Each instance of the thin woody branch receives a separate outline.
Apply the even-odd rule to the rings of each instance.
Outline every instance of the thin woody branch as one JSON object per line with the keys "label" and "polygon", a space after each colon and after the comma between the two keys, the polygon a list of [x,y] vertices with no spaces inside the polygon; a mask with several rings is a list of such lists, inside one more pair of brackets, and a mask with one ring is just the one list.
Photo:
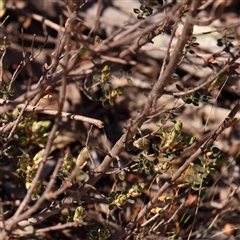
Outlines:
{"label": "thin woody branch", "polygon": [[[93,118],[87,117],[80,115],[70,113],[66,112],[60,112],[60,116],[63,117],[74,120],[79,121],[86,122],[93,125],[97,126],[98,128],[102,128],[104,127],[104,123],[101,121]],[[25,111],[34,112],[42,113],[44,114],[56,116],[58,113],[58,111],[56,110],[52,110],[44,109],[36,107],[31,106],[27,106],[25,110]],[[21,105],[18,105],[18,107],[21,107]]]}

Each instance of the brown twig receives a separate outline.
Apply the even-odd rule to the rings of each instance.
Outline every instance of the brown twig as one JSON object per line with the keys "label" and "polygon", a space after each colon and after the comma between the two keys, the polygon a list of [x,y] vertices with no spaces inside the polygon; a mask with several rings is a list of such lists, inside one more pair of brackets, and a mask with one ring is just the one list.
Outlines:
{"label": "brown twig", "polygon": [[[171,21],[170,19],[171,18],[167,16],[165,22],[160,26],[150,32],[148,32],[143,36],[141,36],[139,40],[133,44],[128,48],[124,50],[119,54],[120,58],[125,58],[126,56],[134,53],[144,45],[147,43],[152,41],[152,39],[166,30],[166,29]],[[174,14],[178,9],[181,5],[182,4],[176,4],[168,15],[174,15]]]}
{"label": "brown twig", "polygon": [[3,83],[3,60],[6,53],[7,49],[5,48],[0,59],[0,89],[2,89]]}
{"label": "brown twig", "polygon": [[[139,23],[137,23],[122,33],[118,35],[118,39],[114,41],[109,42],[108,38],[105,40],[94,49],[96,52],[104,52],[109,51],[109,49],[118,47],[126,44],[132,40],[134,40],[143,35],[148,34],[152,35],[157,26],[159,26],[159,23],[163,21],[166,17],[161,13],[149,17],[148,19],[144,20]],[[137,30],[140,26],[144,26],[144,24],[149,24],[141,31],[137,31]],[[147,40],[145,40],[145,43],[150,41],[151,38],[147,37]],[[150,21],[154,19],[154,23]],[[159,30],[157,33],[159,34]]]}
{"label": "brown twig", "polygon": [[184,92],[176,92],[172,93],[174,97],[175,96],[182,96],[187,95],[201,89],[210,84],[218,77],[222,74],[226,72],[236,61],[240,56],[240,52],[238,52],[232,59],[228,61],[222,69],[215,74],[213,75],[207,80],[198,86],[192,89],[188,90]]}
{"label": "brown twig", "polygon": [[88,225],[88,224],[82,221],[78,221],[80,222],[70,222],[63,224],[58,224],[54,226],[51,226],[35,230],[29,231],[23,231],[21,232],[21,236],[31,235],[34,234],[39,233],[43,233],[51,231],[56,231],[65,229],[75,227],[81,226],[85,226]]}
{"label": "brown twig", "polygon": [[90,31],[88,35],[88,37],[91,36],[92,32],[93,33],[95,34],[98,29],[100,24],[100,20],[101,12],[103,8],[103,0],[98,0],[98,4],[96,16],[94,25]]}

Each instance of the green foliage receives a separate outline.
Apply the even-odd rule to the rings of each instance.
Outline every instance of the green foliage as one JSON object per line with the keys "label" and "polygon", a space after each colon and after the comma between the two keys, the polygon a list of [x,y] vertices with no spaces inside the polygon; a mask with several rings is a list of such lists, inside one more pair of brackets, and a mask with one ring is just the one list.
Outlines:
{"label": "green foliage", "polygon": [[163,2],[161,1],[156,1],[139,0],[140,5],[141,4],[139,8],[134,8],[133,11],[136,15],[137,13],[137,18],[140,19],[144,19],[144,18],[149,16],[153,14],[153,8],[157,6],[160,2]]}
{"label": "green foliage", "polygon": [[199,159],[201,163],[201,165],[196,164],[192,166],[192,168],[195,174],[187,176],[187,179],[190,184],[192,189],[198,191],[204,185],[206,185],[211,178],[212,174],[216,173],[217,171],[216,167],[219,165],[223,164],[226,160],[226,158],[222,155],[220,150],[216,147],[213,146],[204,152],[203,156],[200,156]]}
{"label": "green foliage", "polygon": [[137,173],[140,174],[144,173],[148,175],[154,175],[155,173],[155,165],[159,164],[158,163],[158,159],[156,157],[154,160],[150,160],[148,157],[147,152],[142,152],[138,157],[134,157],[133,160],[134,162],[138,163],[138,166]]}
{"label": "green foliage", "polygon": [[215,78],[207,88],[207,91],[210,92],[215,89],[217,89],[223,85],[227,79],[228,77],[227,73],[224,73],[222,74],[218,77]]}
{"label": "green foliage", "polygon": [[64,211],[62,214],[62,216],[66,223],[67,222],[73,222],[73,217],[75,212],[74,211],[66,210],[68,211]]}
{"label": "green foliage", "polygon": [[13,95],[14,93],[14,89],[13,85],[9,84],[3,84],[2,89],[1,87],[0,93],[1,99],[5,101],[5,100],[9,100]]}
{"label": "green foliage", "polygon": [[80,206],[78,206],[78,208],[77,206],[73,212],[73,210],[69,210],[69,209],[65,211],[63,211],[62,215],[65,221],[69,223],[74,222],[76,222],[76,226],[77,226],[79,222],[83,220],[86,216],[86,212],[84,207]]}
{"label": "green foliage", "polygon": [[88,234],[87,240],[106,240],[110,238],[111,237],[111,233],[109,229],[107,228],[103,228],[99,226],[96,224],[92,224],[84,228],[87,230]]}
{"label": "green foliage", "polygon": [[185,50],[184,55],[188,54],[187,53],[193,54],[196,52],[192,49],[198,47],[200,45],[197,41],[196,43],[197,39],[196,37],[191,37],[185,46]]}
{"label": "green foliage", "polygon": [[[44,148],[48,138],[49,134],[49,129],[51,126],[51,121],[35,121],[32,116],[33,115],[28,115],[18,124],[16,132],[13,135],[11,141],[15,141],[8,150],[8,155],[16,158],[17,155],[18,167],[17,172],[20,178],[24,178],[25,185],[26,189],[30,188],[34,179],[40,163],[41,163],[45,152]],[[37,200],[44,189],[43,182],[41,178],[35,188],[32,197],[33,200]],[[11,113],[6,113],[3,117],[8,121],[16,119],[19,114],[18,108]],[[27,149],[34,145],[43,149],[34,154],[28,151],[28,155],[22,153],[21,149]],[[4,137],[8,137],[8,133],[6,133]]]}
{"label": "green foliage", "polygon": [[168,162],[161,162],[159,161],[154,167],[154,169],[156,172],[162,174],[160,173],[164,173],[168,172],[169,168],[170,170],[171,164]]}
{"label": "green foliage", "polygon": [[76,163],[79,167],[81,169],[85,168],[84,167],[90,159],[90,154],[87,148],[88,147],[84,147],[80,152],[77,158]]}
{"label": "green foliage", "polygon": [[191,146],[194,142],[195,141],[195,137],[183,137],[182,134],[182,123],[181,121],[177,121],[173,127],[170,131],[171,132],[166,131],[160,126],[156,132],[153,134],[161,139],[161,141],[159,147],[158,145],[159,152],[163,153],[163,156],[169,159],[171,159],[175,156],[179,156],[182,150],[189,146]]}
{"label": "green foliage", "polygon": [[110,193],[108,197],[109,205],[109,209],[112,210],[113,210],[115,206],[116,206],[121,209],[127,202],[133,204],[135,203],[134,198],[141,196],[142,192],[146,189],[146,184],[144,183],[138,183],[129,188],[126,191],[120,192],[113,193],[115,192]]}
{"label": "green foliage", "polygon": [[70,176],[71,172],[75,166],[75,163],[71,154],[67,153],[68,154],[65,154],[63,163],[62,164],[58,172],[58,177],[63,181],[68,181],[68,177]]}
{"label": "green foliage", "polygon": [[[50,55],[41,50],[36,52],[35,41],[43,42],[43,36],[34,36],[31,44],[25,48],[24,40],[29,38],[28,26],[32,29],[28,22],[15,11],[18,21],[17,27],[24,29],[11,50],[17,53],[22,48],[21,63],[4,63],[5,57],[9,60],[8,52],[11,44],[5,36],[0,44],[1,60],[0,69],[1,87],[0,92],[2,115],[0,164],[4,165],[1,183],[11,187],[8,200],[0,189],[3,208],[10,203],[12,209],[4,211],[4,218],[8,224],[2,229],[15,240],[25,234],[29,240],[31,234],[46,231],[39,222],[49,217],[48,212],[54,208],[61,212],[60,217],[50,218],[48,223],[67,222],[66,226],[78,227],[87,231],[78,238],[86,238],[90,240],[107,240],[116,234],[120,225],[120,231],[129,234],[128,238],[144,239],[167,236],[183,238],[179,223],[186,223],[192,216],[197,218],[197,211],[192,211],[189,215],[185,213],[186,193],[198,191],[200,196],[219,170],[219,166],[224,163],[225,159],[220,150],[214,146],[207,149],[199,148],[200,144],[193,144],[197,138],[191,135],[181,119],[185,119],[181,106],[188,107],[187,103],[198,107],[201,102],[206,103],[212,98],[213,90],[223,86],[232,72],[237,75],[238,62],[230,66],[231,61],[234,57],[234,29],[225,29],[216,41],[217,46],[224,48],[218,52],[198,48],[201,42],[188,30],[193,28],[190,21],[181,35],[174,30],[180,25],[185,25],[193,11],[197,10],[197,16],[190,17],[194,22],[201,20],[202,6],[191,8],[190,1],[175,1],[139,0],[140,6],[132,10],[140,20],[151,16],[152,21],[143,21],[143,26],[131,22],[118,29],[118,24],[111,23],[109,27],[100,10],[92,29],[84,25],[85,15],[81,15],[82,22],[75,13],[88,8],[88,1],[66,5],[63,13],[69,13],[65,24],[52,22],[46,28],[61,26],[58,39],[46,38],[45,44],[50,43],[46,52],[55,52]],[[74,117],[72,112],[86,116],[83,124],[60,123],[66,113],[58,113],[55,123],[60,128],[63,145],[57,149],[52,146],[47,146],[51,150],[47,159],[45,150],[54,118],[49,117],[45,118],[46,114],[56,114],[55,110],[38,109],[37,113],[28,114],[29,108],[25,110],[17,123],[24,100],[31,104],[35,99],[34,93],[44,94],[52,91],[58,93],[60,88],[60,95],[69,105],[68,121],[83,120],[83,116]],[[215,67],[230,67],[226,71],[202,89],[192,92],[176,84],[176,88],[185,96],[180,96],[184,103],[178,108],[179,100],[173,98],[163,106],[161,100],[170,92],[172,80],[180,80],[180,76],[187,81],[190,74],[197,81],[200,75],[182,68],[181,63],[187,63],[197,70],[207,67],[215,70]],[[22,217],[27,209],[36,206],[36,224],[32,230],[22,227],[20,234],[15,236],[15,225],[11,226],[11,217],[19,206],[12,204],[23,199],[25,194],[37,179],[37,183],[31,197],[32,201],[37,201],[43,194],[47,186],[52,188],[45,195],[49,199],[41,206],[26,199],[22,203],[26,203],[19,216],[25,222],[32,224]],[[36,179],[37,170],[53,156],[58,161],[52,175]],[[99,119],[105,122],[107,127],[102,131],[88,126]],[[17,178],[16,183],[10,182],[11,177],[17,173],[24,183],[25,188],[20,189]],[[159,23],[153,19],[156,9],[167,17],[160,17]],[[150,53],[155,49],[166,52],[156,57]],[[68,86],[73,83],[81,91],[79,95]],[[181,49],[177,54],[170,49],[174,44]],[[43,74],[39,73],[44,59],[52,64],[45,63]],[[10,65],[9,76],[5,75],[5,65]],[[217,130],[207,141],[213,141],[218,134]],[[69,235],[74,236],[80,232],[69,229]],[[117,85],[115,74],[120,76],[121,86]],[[20,194],[14,200],[14,191],[17,187]],[[141,47],[152,41],[159,45]],[[10,24],[2,33],[9,35]],[[226,122],[231,126],[237,119],[232,119]],[[5,1],[2,2],[3,9],[0,15],[5,13]],[[42,61],[34,61],[42,53]],[[210,54],[212,58],[206,60],[202,57]],[[100,108],[93,112],[101,104],[109,109]],[[170,42],[162,42],[161,35]],[[138,79],[137,84],[133,85],[132,79]],[[143,222],[138,221],[139,217],[145,216]],[[234,99],[220,104],[225,106]],[[125,89],[121,85],[127,83],[129,87]],[[191,87],[192,82],[188,82],[184,85]],[[194,150],[195,158],[189,158]],[[219,64],[225,56],[227,61]],[[52,186],[47,185],[50,177]],[[111,231],[104,226],[112,226]],[[24,11],[28,11],[27,2]],[[226,128],[223,123],[220,130]],[[56,230],[49,225],[49,230]],[[204,154],[197,159],[200,152]],[[9,220],[5,213],[11,215]],[[106,25],[106,30],[100,28]],[[44,28],[44,34],[49,30]],[[88,97],[81,98],[81,94]],[[122,102],[127,105],[121,107]],[[50,49],[52,44],[55,50]],[[80,153],[75,152],[80,148]]]}
{"label": "green foliage", "polygon": [[144,149],[150,145],[150,141],[148,139],[144,138],[140,138],[138,139],[133,142],[133,146],[138,149]]}
{"label": "green foliage", "polygon": [[[186,148],[192,145],[195,141],[195,137],[183,136],[182,131],[182,121],[177,121],[174,125],[170,131],[166,131],[163,127],[159,126],[156,131],[154,131],[153,135],[160,139],[159,144],[152,143],[151,141],[143,137],[137,138],[137,140],[132,140],[128,143],[134,147],[129,150],[141,150],[140,154],[136,157],[133,158],[133,160],[137,165],[137,173],[140,174],[152,175],[165,173],[169,173],[172,165],[171,160],[177,157],[181,156],[181,152]],[[203,156],[199,158],[201,163],[201,166],[197,164],[191,166],[192,172],[196,174],[187,174],[187,175],[184,181],[177,184],[177,188],[185,187],[190,185],[193,190],[198,190],[203,184],[207,184],[212,175],[216,171],[215,166],[223,163],[225,159],[221,154],[220,150],[216,147],[212,147],[205,152]],[[111,199],[111,203],[118,199],[116,204],[123,205],[128,201],[126,195],[122,194],[118,195]],[[162,159],[163,156],[167,161]]]}
{"label": "green foliage", "polygon": [[[14,135],[14,139],[18,141],[21,139],[23,140],[19,142],[21,146],[27,147],[29,143],[30,144],[34,144],[42,148],[44,148],[45,145],[48,139],[49,134],[49,130],[51,126],[52,122],[47,120],[45,121],[36,121],[31,114],[27,116],[18,124],[18,129]],[[12,119],[17,117],[19,111],[17,111],[12,112],[11,117],[8,114],[8,120]]]}
{"label": "green foliage", "polygon": [[[122,87],[118,87],[114,89],[111,89],[111,83],[110,79],[111,75],[111,68],[107,65],[105,65],[101,72],[101,75],[94,75],[92,79],[93,84],[92,86],[88,88],[88,93],[92,98],[92,99],[96,101],[100,101],[104,107],[111,106],[113,106],[116,99],[117,98],[123,94],[123,89]],[[96,87],[100,87],[101,91],[101,97],[97,97],[96,92]]]}
{"label": "green foliage", "polygon": [[174,123],[175,125],[176,121],[175,118],[179,116],[180,114],[178,112],[174,112],[174,108],[173,111],[171,111],[164,113],[164,118],[161,118],[160,121],[161,124],[164,125],[166,124],[169,119],[172,123]]}
{"label": "green foliage", "polygon": [[[190,93],[179,97],[187,104],[193,104],[195,106],[199,106],[199,102],[202,102],[207,103],[212,97],[211,93],[204,89],[199,89],[201,90],[198,90],[193,93]],[[176,87],[179,91],[183,92],[184,90],[180,85],[176,84]]]}
{"label": "green foliage", "polygon": [[222,37],[217,39],[217,46],[221,47],[224,46],[224,47],[223,51],[228,52],[234,47],[233,43],[232,43],[235,39],[234,34],[235,30],[232,28],[228,29],[227,29],[222,33]]}
{"label": "green foliage", "polygon": [[[90,158],[89,153],[86,147],[84,147],[80,152],[77,158],[76,162],[75,162],[73,157],[70,153],[66,153],[64,157],[64,160],[58,172],[58,178],[66,182],[71,182],[71,184],[76,183],[80,183],[85,181],[87,177],[87,174],[83,171],[82,170],[87,163]],[[73,169],[76,167],[77,164],[78,169],[79,169],[74,177],[75,178],[69,179],[69,177]]]}
{"label": "green foliage", "polygon": [[[170,119],[171,121],[175,123],[171,130],[167,131],[161,126],[157,126],[157,128],[151,135],[156,137],[153,142],[149,140],[145,137],[139,137],[137,133],[134,138],[128,142],[128,151],[140,151],[139,155],[132,159],[137,165],[137,173],[140,174],[144,173],[148,175],[153,175],[159,173],[163,173],[168,172],[171,166],[170,160],[181,155],[181,152],[187,147],[192,145],[195,141],[195,137],[183,136],[182,129],[182,122],[174,119],[178,114],[170,113],[166,113],[166,119]],[[167,159],[167,161],[162,159],[162,157]],[[159,141],[159,144],[154,143]],[[163,123],[165,124],[167,120]],[[163,122],[162,120],[159,121]]]}
{"label": "green foliage", "polygon": [[[11,45],[12,44],[8,41],[6,36],[4,36],[3,39],[2,44],[0,44],[0,51],[4,51],[8,49]],[[0,10],[0,16],[1,14],[1,8]],[[1,2],[0,5],[1,7]]]}
{"label": "green foliage", "polygon": [[86,216],[85,210],[82,206],[78,206],[75,210],[74,216],[73,217],[73,221],[79,221],[85,218]]}
{"label": "green foliage", "polygon": [[132,78],[131,80],[132,72],[130,71],[126,71],[122,69],[119,70],[121,71],[119,71],[123,79],[124,77],[127,81],[128,85],[131,85],[129,86],[133,85]]}
{"label": "green foliage", "polygon": [[[44,149],[35,154],[35,155],[32,160],[24,155],[20,156],[18,161],[19,167],[17,170],[19,177],[24,178],[25,182],[25,186],[27,190],[28,189],[31,187],[32,183],[33,182],[40,163],[42,162],[45,151]],[[37,184],[37,185],[34,189],[34,191],[32,195],[32,200],[37,200],[44,189],[43,183],[43,179],[41,179]]]}

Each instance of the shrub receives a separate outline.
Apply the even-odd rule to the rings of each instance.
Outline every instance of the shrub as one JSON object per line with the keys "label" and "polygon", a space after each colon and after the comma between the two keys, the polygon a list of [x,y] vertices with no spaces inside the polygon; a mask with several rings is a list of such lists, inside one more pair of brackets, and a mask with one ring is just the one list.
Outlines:
{"label": "shrub", "polygon": [[[237,116],[240,107],[239,94],[235,86],[239,83],[239,49],[236,31],[239,24],[231,24],[231,28],[224,26],[220,18],[226,8],[230,8],[232,3],[196,1],[151,1],[128,2],[132,4],[129,16],[123,12],[124,1],[92,3],[88,1],[48,2],[18,2],[15,7],[7,1],[2,1],[1,46],[0,82],[1,86],[1,155],[0,160],[1,182],[0,226],[3,239],[48,239],[52,238],[101,239],[201,238],[213,236],[217,230],[232,236],[234,224],[226,217],[225,209],[230,208],[238,211],[233,203],[237,196],[237,186],[236,163],[239,158],[239,120]],[[223,199],[223,183],[230,188]],[[209,12],[210,7],[210,18],[204,19],[202,14]],[[220,111],[220,118],[210,111]],[[89,15],[94,16],[94,22],[90,22]],[[229,135],[223,135],[226,129],[230,130]],[[216,208],[217,201],[221,206]]]}

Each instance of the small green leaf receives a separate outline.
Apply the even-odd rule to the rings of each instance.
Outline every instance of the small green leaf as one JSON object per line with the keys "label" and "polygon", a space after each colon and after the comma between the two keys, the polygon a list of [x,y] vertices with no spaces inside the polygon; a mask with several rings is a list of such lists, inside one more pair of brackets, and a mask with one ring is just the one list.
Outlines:
{"label": "small green leaf", "polygon": [[129,78],[126,78],[128,84],[132,86],[133,85],[133,81]]}
{"label": "small green leaf", "polygon": [[93,83],[96,83],[100,81],[101,79],[102,78],[98,75],[94,75],[92,79]]}
{"label": "small green leaf", "polygon": [[116,88],[115,90],[119,96],[123,94],[123,88],[121,87]]}
{"label": "small green leaf", "polygon": [[193,37],[192,40],[192,42],[195,42],[197,39],[197,37]]}
{"label": "small green leaf", "polygon": [[126,70],[120,69],[119,71],[122,76],[126,74],[125,71]]}
{"label": "small green leaf", "polygon": [[165,120],[167,119],[160,119],[160,123],[163,125],[165,125],[167,121]]}
{"label": "small green leaf", "polygon": [[25,147],[28,143],[29,142],[27,138],[25,136],[21,136],[19,139],[19,143],[21,147]]}
{"label": "small green leaf", "polygon": [[140,10],[136,8],[133,9],[133,10],[135,14],[139,14],[140,12]]}
{"label": "small green leaf", "polygon": [[192,101],[189,97],[188,100],[187,98],[185,102],[188,104],[191,104],[192,102]]}
{"label": "small green leaf", "polygon": [[193,47],[197,47],[201,44],[197,43],[193,43],[192,45]]}
{"label": "small green leaf", "polygon": [[124,181],[125,179],[125,175],[121,173],[118,175],[118,176],[121,181]]}
{"label": "small green leaf", "polygon": [[128,72],[127,70],[127,75],[130,76],[132,76],[133,75],[131,70],[129,70]]}
{"label": "small green leaf", "polygon": [[102,103],[103,107],[107,107],[108,105],[107,101],[102,101]]}
{"label": "small green leaf", "polygon": [[87,90],[88,94],[90,94],[90,96],[93,92],[93,88],[91,87],[90,86]]}
{"label": "small green leaf", "polygon": [[220,153],[220,150],[216,147],[212,147],[211,149],[214,154],[216,154]]}
{"label": "small green leaf", "polygon": [[189,175],[188,174],[187,179],[189,183],[194,183],[194,178],[192,176]]}
{"label": "small green leaf", "polygon": [[227,35],[230,35],[235,33],[235,29],[234,28],[230,28],[228,29],[227,30]]}
{"label": "small green leaf", "polygon": [[217,39],[217,46],[221,47],[222,45],[223,47],[223,40],[221,39]]}
{"label": "small green leaf", "polygon": [[148,161],[145,162],[145,167],[149,168],[150,166],[151,168],[151,163]]}
{"label": "small green leaf", "polygon": [[171,77],[173,78],[171,79],[179,79],[180,78],[178,74],[174,73],[173,73]]}
{"label": "small green leaf", "polygon": [[[198,174],[202,174],[206,172],[206,171],[205,167],[199,166],[201,165],[196,165],[196,171]],[[195,176],[195,181],[199,181],[202,179],[197,176]]]}
{"label": "small green leaf", "polygon": [[109,104],[112,106],[114,106],[114,101],[113,100],[109,100]]}
{"label": "small green leaf", "polygon": [[31,199],[34,201],[38,200],[40,197],[38,194],[35,193],[31,195]]}
{"label": "small green leaf", "polygon": [[230,51],[230,48],[228,46],[224,48],[223,51],[228,52]]}
{"label": "small green leaf", "polygon": [[191,50],[190,46],[186,46],[185,49],[186,52],[190,52]]}
{"label": "small green leaf", "polygon": [[147,175],[151,175],[150,172],[150,170],[149,169],[145,169],[145,174]]}
{"label": "small green leaf", "polygon": [[176,84],[176,86],[177,90],[181,91],[185,90],[178,84]]}
{"label": "small green leaf", "polygon": [[127,202],[131,203],[129,204],[134,204],[135,202],[135,200],[133,199],[128,199]]}
{"label": "small green leaf", "polygon": [[235,37],[228,37],[228,41],[232,42],[233,41],[235,40]]}
{"label": "small green leaf", "polygon": [[196,137],[194,136],[190,138],[189,143],[191,145],[196,141]]}
{"label": "small green leaf", "polygon": [[114,204],[110,204],[109,206],[109,210],[113,210],[115,207],[115,205]]}
{"label": "small green leaf", "polygon": [[195,102],[192,102],[194,106],[199,106],[199,103],[197,101],[193,101]]}
{"label": "small green leaf", "polygon": [[174,156],[172,155],[167,155],[167,157],[166,157],[169,161],[173,159]]}
{"label": "small green leaf", "polygon": [[102,102],[106,101],[106,98],[105,97],[101,97],[98,99]]}
{"label": "small green leaf", "polygon": [[140,10],[144,11],[145,9],[145,5],[143,4],[141,5],[140,6]]}
{"label": "small green leaf", "polygon": [[153,162],[154,165],[158,164],[159,162],[158,158],[155,158]]}
{"label": "small green leaf", "polygon": [[199,99],[201,95],[199,92],[195,92],[194,94],[194,98],[195,98]]}
{"label": "small green leaf", "polygon": [[152,177],[155,173],[156,172],[152,169],[150,169],[149,173]]}

